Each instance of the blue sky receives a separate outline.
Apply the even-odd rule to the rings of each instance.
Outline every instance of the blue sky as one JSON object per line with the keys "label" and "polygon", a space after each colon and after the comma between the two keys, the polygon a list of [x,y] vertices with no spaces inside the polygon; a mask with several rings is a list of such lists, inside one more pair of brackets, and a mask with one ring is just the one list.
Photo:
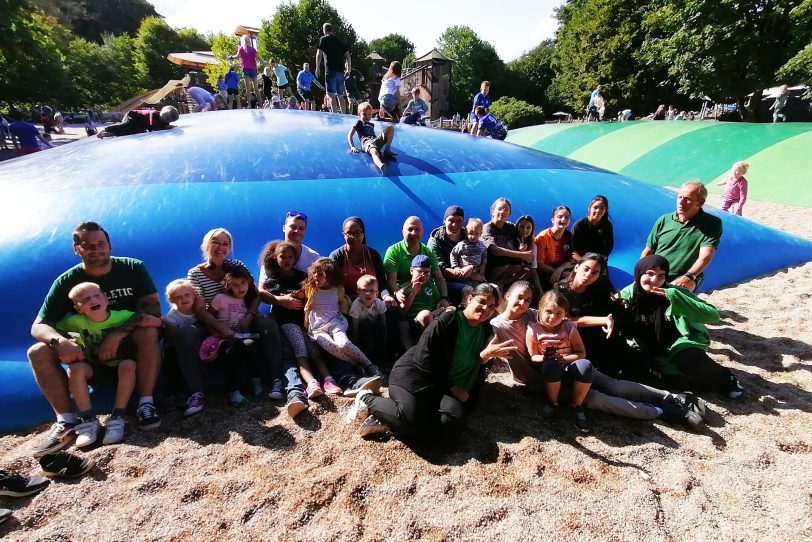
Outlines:
{"label": "blue sky", "polygon": [[[422,55],[436,45],[436,40],[447,27],[455,25],[468,25],[483,39],[491,43],[504,61],[513,60],[545,39],[554,37],[557,22],[552,17],[554,8],[561,4],[561,0],[505,0],[501,1],[413,0],[404,3],[358,0],[329,0],[330,4],[351,23],[358,34],[367,41],[392,33],[403,34],[415,44],[417,54]],[[233,2],[218,0],[150,0],[158,13],[164,16],[170,25],[176,27],[191,27],[203,32],[233,32],[237,25],[260,26],[262,19],[269,19],[283,0],[240,0]],[[392,5],[390,13],[382,17],[380,5]]]}

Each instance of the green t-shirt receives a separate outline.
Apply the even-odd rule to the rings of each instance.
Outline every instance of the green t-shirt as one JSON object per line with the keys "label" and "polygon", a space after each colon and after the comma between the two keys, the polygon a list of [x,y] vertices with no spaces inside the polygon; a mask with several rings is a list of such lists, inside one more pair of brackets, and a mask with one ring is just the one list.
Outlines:
{"label": "green t-shirt", "polygon": [[480,355],[484,339],[484,329],[482,325],[472,327],[468,324],[462,311],[457,311],[456,317],[459,328],[459,333],[453,356],[450,374],[452,384],[469,391],[473,388],[479,373],[480,365]]}
{"label": "green t-shirt", "polygon": [[[670,268],[667,280],[671,281],[687,272],[697,259],[701,248],[706,246],[718,248],[722,233],[722,223],[719,218],[709,214],[700,209],[693,219],[683,223],[678,220],[676,212],[664,215],[658,219],[650,233],[646,245],[658,255],[665,257],[669,262]],[[701,283],[702,273],[698,279]]]}
{"label": "green t-shirt", "polygon": [[56,329],[63,332],[74,333],[78,344],[83,348],[86,360],[90,363],[114,367],[120,363],[121,359],[102,361],[98,359],[98,350],[106,335],[126,322],[133,316],[134,312],[128,311],[109,311],[109,317],[104,322],[96,322],[82,314],[76,314],[59,321],[56,325]]}
{"label": "green t-shirt", "polygon": [[137,312],[138,308],[138,301],[143,297],[158,292],[143,262],[136,259],[120,257],[111,257],[112,268],[108,274],[100,277],[88,275],[80,264],[66,271],[55,280],[48,293],[39,312],[39,317],[48,322],[58,322],[74,311],[73,304],[68,297],[68,293],[74,286],[83,282],[90,282],[98,284],[108,300],[110,310],[127,311]]}
{"label": "green t-shirt", "polygon": [[420,255],[428,256],[431,262],[431,269],[432,273],[439,271],[439,265],[436,254],[426,245],[421,242],[418,254],[411,254],[408,250],[405,241],[401,241],[387,248],[383,262],[386,273],[397,272],[397,283],[400,284],[410,281],[410,271],[411,263],[415,256]]}
{"label": "green t-shirt", "polygon": [[[407,313],[410,317],[414,317],[422,310],[432,311],[436,309],[440,301],[440,292],[433,280],[429,279],[421,288],[415,297]],[[407,295],[411,293],[411,282],[408,281],[402,284],[399,284],[400,288],[404,288]]]}

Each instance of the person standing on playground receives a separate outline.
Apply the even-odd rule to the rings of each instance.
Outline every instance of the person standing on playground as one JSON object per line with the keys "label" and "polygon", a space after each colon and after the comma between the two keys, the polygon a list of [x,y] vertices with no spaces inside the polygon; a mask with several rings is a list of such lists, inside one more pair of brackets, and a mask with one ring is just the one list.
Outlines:
{"label": "person standing on playground", "polygon": [[325,65],[325,80],[327,92],[331,99],[329,109],[333,112],[349,113],[348,103],[345,94],[344,73],[352,71],[350,52],[341,40],[333,34],[331,23],[324,23],[323,28],[324,35],[320,38],[316,54],[316,77],[321,77],[322,65]]}

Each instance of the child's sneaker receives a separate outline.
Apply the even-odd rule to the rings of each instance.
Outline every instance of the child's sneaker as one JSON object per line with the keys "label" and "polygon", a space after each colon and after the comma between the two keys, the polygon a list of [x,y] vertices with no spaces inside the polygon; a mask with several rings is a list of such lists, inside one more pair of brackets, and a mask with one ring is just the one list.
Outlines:
{"label": "child's sneaker", "polygon": [[126,421],[120,416],[111,416],[107,421],[105,425],[105,432],[103,440],[103,444],[113,444],[121,442],[124,438]]}
{"label": "child's sneaker", "polygon": [[368,377],[359,378],[352,386],[344,391],[344,397],[354,397],[362,390],[368,390],[376,394],[382,385],[382,378],[379,376],[372,376]]}
{"label": "child's sneaker", "polygon": [[387,175],[387,167],[385,163],[382,163],[378,168],[382,175],[385,176]]}
{"label": "child's sneaker", "polygon": [[248,400],[238,391],[234,391],[229,393],[229,405],[234,408],[241,408]]}
{"label": "child's sneaker", "polygon": [[362,424],[358,431],[359,435],[363,437],[369,436],[374,434],[385,433],[389,431],[389,427],[382,423],[372,416],[368,416]]}
{"label": "child's sneaker", "polygon": [[313,399],[313,398],[322,396],[324,393],[317,380],[312,380],[308,385],[306,389],[306,394],[308,399]]}
{"label": "child's sneaker", "polygon": [[75,424],[62,421],[58,421],[49,428],[48,432],[39,444],[37,444],[32,450],[33,457],[40,457],[47,454],[52,454],[57,452],[70,445],[76,439]]}
{"label": "child's sneaker", "polygon": [[67,452],[62,451],[56,454],[50,454],[42,456],[39,461],[40,466],[44,476],[51,478],[58,477],[74,478],[83,475],[94,467],[95,461],[89,458],[82,458],[71,454]]}
{"label": "child's sneaker", "polygon": [[723,392],[731,399],[738,399],[744,394],[744,390],[737,378],[732,374],[730,374],[728,380],[723,388]]}
{"label": "child's sneaker", "polygon": [[254,397],[257,398],[262,395],[263,389],[262,382],[260,378],[252,378],[251,382],[252,390]]}
{"label": "child's sneaker", "polygon": [[205,398],[204,393],[200,392],[196,392],[191,395],[187,399],[184,412],[184,416],[188,417],[201,412],[204,408],[205,402]]}
{"label": "child's sneaker", "polygon": [[308,404],[304,394],[298,390],[292,390],[288,395],[286,406],[287,413],[290,418],[294,418],[302,412],[308,409]]}
{"label": "child's sneaker", "polygon": [[368,407],[362,399],[365,396],[373,393],[367,389],[359,391],[344,419],[346,423],[355,423],[360,417],[368,415]]}
{"label": "child's sneaker", "polygon": [[548,421],[552,420],[555,416],[558,406],[551,402],[545,402],[543,406],[539,409],[538,414],[543,420]]}
{"label": "child's sneaker", "polygon": [[326,377],[323,383],[323,388],[325,392],[329,395],[341,395],[343,392],[342,388],[337,385],[335,381],[332,377]]}
{"label": "child's sneaker", "polygon": [[142,430],[150,430],[158,428],[161,424],[161,420],[155,407],[150,401],[139,405],[137,409],[137,416],[139,423],[139,428]]}
{"label": "child's sneaker", "polygon": [[24,497],[32,495],[42,490],[50,484],[50,480],[38,476],[28,477],[17,474],[4,470],[0,470],[0,495],[14,497]]}
{"label": "child's sneaker", "polygon": [[75,446],[79,448],[94,444],[98,437],[98,433],[101,427],[101,426],[97,418],[94,417],[86,420],[79,417],[80,423],[75,426],[75,430],[77,435]]}
{"label": "child's sneaker", "polygon": [[587,419],[584,408],[581,406],[573,408],[574,416],[574,425],[580,432],[585,433],[589,432],[590,428],[590,425]]}
{"label": "child's sneaker", "polygon": [[271,390],[268,395],[269,398],[273,400],[279,400],[283,399],[284,395],[284,385],[280,379],[275,379],[272,384]]}

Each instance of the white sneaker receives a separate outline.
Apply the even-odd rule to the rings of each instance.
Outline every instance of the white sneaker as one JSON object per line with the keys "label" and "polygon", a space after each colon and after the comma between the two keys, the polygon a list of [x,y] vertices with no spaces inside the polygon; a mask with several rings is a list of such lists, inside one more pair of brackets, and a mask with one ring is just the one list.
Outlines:
{"label": "white sneaker", "polygon": [[368,416],[362,424],[358,431],[358,434],[363,437],[379,433],[385,433],[389,431],[389,427],[382,423],[372,416]]}
{"label": "white sneaker", "polygon": [[355,397],[353,403],[344,418],[346,423],[355,423],[360,417],[368,415],[368,406],[361,400],[365,396],[373,393],[367,389],[361,389]]}
{"label": "white sneaker", "polygon": [[94,444],[98,437],[98,433],[101,426],[98,420],[95,417],[87,421],[83,420],[75,426],[75,431],[77,435],[75,446],[80,448]]}
{"label": "white sneaker", "polygon": [[121,442],[123,440],[124,436],[126,422],[121,416],[115,416],[108,419],[105,425],[105,434],[103,440],[103,445],[112,444]]}

